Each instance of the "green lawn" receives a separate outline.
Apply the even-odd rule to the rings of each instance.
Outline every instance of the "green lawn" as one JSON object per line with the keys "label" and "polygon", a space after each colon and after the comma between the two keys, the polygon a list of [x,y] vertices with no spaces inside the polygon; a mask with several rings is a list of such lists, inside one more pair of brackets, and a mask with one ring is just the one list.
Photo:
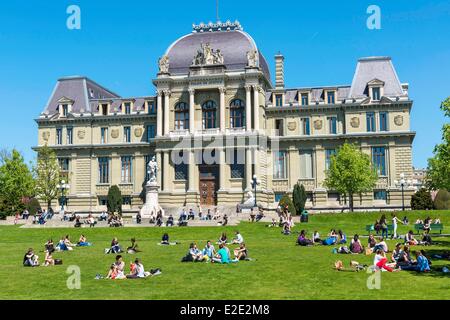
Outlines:
{"label": "green lawn", "polygon": [[[381,290],[369,290],[365,284],[369,275],[364,272],[338,272],[332,269],[335,260],[341,259],[347,267],[351,259],[368,264],[372,262],[373,256],[332,254],[332,247],[317,246],[313,247],[294,246],[297,235],[283,236],[280,228],[267,228],[264,223],[243,223],[237,227],[144,228],[46,229],[22,229],[16,226],[0,227],[0,299],[300,299],[450,299],[450,276],[439,271],[445,265],[450,265],[449,261],[433,260],[433,273],[419,274],[413,272],[381,273]],[[182,256],[186,254],[189,243],[195,240],[202,249],[207,239],[216,240],[223,229],[231,236],[236,228],[241,231],[254,261],[244,261],[237,264],[223,265],[200,263],[180,263]],[[143,253],[136,255],[141,258],[146,269],[161,267],[163,274],[143,280],[94,280],[96,273],[106,274],[108,267],[114,260],[114,255],[106,255],[102,252],[109,244],[113,236],[117,236],[124,247],[128,246],[130,237],[136,237]],[[52,237],[55,242],[64,234],[70,234],[72,240],[77,240],[82,231],[94,245],[87,248],[77,248],[70,252],[55,253],[54,258],[63,258],[64,266],[25,268],[21,265],[24,252],[31,246],[43,257],[43,246],[47,238]],[[309,233],[317,229],[323,237],[331,228],[342,229],[350,239],[354,233],[365,234],[365,225],[373,222],[381,213],[318,214],[310,217],[310,223],[296,225],[295,232],[305,228]],[[69,290],[66,285],[67,276],[66,269],[69,265],[78,265],[81,269],[81,290]],[[433,236],[433,240],[440,241],[437,245],[425,249],[435,251],[450,250],[450,238]],[[450,211],[433,211],[431,217],[439,216],[445,227],[444,233],[450,233]],[[164,231],[169,232],[172,241],[180,241],[181,245],[166,247],[156,245]],[[411,224],[419,215],[423,220],[427,213],[407,212]],[[135,257],[124,253],[126,265]],[[399,226],[399,231],[404,234],[409,227]],[[395,240],[387,242],[392,249]]]}

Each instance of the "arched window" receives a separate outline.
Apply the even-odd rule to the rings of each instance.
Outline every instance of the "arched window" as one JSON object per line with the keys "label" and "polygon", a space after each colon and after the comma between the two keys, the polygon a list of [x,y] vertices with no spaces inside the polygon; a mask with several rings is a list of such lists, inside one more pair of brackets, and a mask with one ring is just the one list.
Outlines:
{"label": "arched window", "polygon": [[189,129],[189,108],[187,103],[183,102],[180,102],[175,105],[175,130],[185,130]]}
{"label": "arched window", "polygon": [[216,127],[216,105],[214,101],[209,100],[202,104],[202,115],[203,129],[217,128]]}
{"label": "arched window", "polygon": [[238,99],[234,99],[230,104],[230,127],[233,128],[240,128],[245,127],[245,104],[242,100]]}

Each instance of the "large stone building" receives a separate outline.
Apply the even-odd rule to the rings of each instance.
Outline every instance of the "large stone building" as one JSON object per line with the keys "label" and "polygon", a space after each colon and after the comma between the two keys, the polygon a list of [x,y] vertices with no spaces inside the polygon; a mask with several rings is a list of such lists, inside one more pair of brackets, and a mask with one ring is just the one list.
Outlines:
{"label": "large stone building", "polygon": [[[194,25],[193,31],[172,43],[159,61],[159,72],[153,81],[157,95],[124,98],[85,77],[67,77],[59,80],[44,110],[37,120],[39,135],[37,148],[46,144],[55,150],[70,186],[68,201],[69,210],[98,211],[105,208],[107,191],[111,185],[118,185],[124,197],[124,210],[137,211],[142,204],[140,196],[146,180],[146,166],[151,156],[155,155],[159,166],[160,201],[163,208],[187,205],[235,205],[246,199],[246,193],[252,189],[253,175],[258,176],[257,199],[260,206],[271,207],[286,192],[291,192],[297,181],[304,185],[309,195],[308,206],[318,209],[339,209],[346,204],[339,194],[323,187],[325,173],[331,157],[344,141],[356,143],[370,156],[379,173],[379,180],[374,191],[355,198],[355,207],[364,208],[399,207],[401,203],[401,189],[396,183],[402,173],[409,179],[412,175],[412,144],[415,134],[410,129],[410,114],[412,103],[408,95],[408,84],[400,82],[390,57],[359,58],[351,85],[287,88],[284,83],[284,56],[275,55],[275,81],[273,85],[267,62],[250,35],[243,31],[239,22]],[[406,189],[407,205],[412,191]]]}

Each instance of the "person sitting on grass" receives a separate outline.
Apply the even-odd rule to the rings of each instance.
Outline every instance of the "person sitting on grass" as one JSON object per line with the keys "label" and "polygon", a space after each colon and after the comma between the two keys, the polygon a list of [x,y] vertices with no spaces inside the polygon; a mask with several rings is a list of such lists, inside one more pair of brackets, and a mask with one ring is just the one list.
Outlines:
{"label": "person sitting on grass", "polygon": [[386,253],[388,252],[388,246],[383,236],[380,241],[373,247],[373,252],[378,252],[376,251],[381,250]]}
{"label": "person sitting on grass", "polygon": [[207,256],[209,260],[212,260],[216,253],[215,249],[211,242],[211,241],[208,240],[202,253],[206,258]]}
{"label": "person sitting on grass", "polygon": [[339,230],[338,233],[338,238],[339,244],[345,244],[347,242],[346,237],[346,235],[341,231],[343,230]]}
{"label": "person sitting on grass", "polygon": [[333,245],[337,243],[337,237],[336,233],[334,229],[331,229],[331,230],[327,238],[328,239],[323,240],[322,244],[325,245]]}
{"label": "person sitting on grass", "polygon": [[290,235],[291,233],[291,229],[289,224],[288,223],[284,223],[283,226],[282,234],[286,235]]}
{"label": "person sitting on grass", "polygon": [[104,252],[108,254],[110,253],[114,253],[114,254],[122,252],[122,250],[119,243],[118,239],[116,237],[112,239],[110,249],[108,249]]}
{"label": "person sitting on grass", "polygon": [[191,243],[189,251],[190,256],[191,255],[194,262],[199,262],[204,260],[204,257],[202,251],[199,250],[196,244],[197,243]]}
{"label": "person sitting on grass", "polygon": [[370,234],[368,238],[368,247],[370,248],[374,248],[377,243],[375,238],[373,234]]}
{"label": "person sitting on grass", "polygon": [[350,250],[351,252],[357,254],[363,253],[364,252],[364,248],[362,245],[358,234],[355,234],[352,240],[351,239]]}
{"label": "person sitting on grass", "polygon": [[248,256],[248,252],[246,246],[244,242],[242,242],[239,247],[240,248],[235,249],[234,252],[235,260],[245,260]]}
{"label": "person sitting on grass", "polygon": [[411,246],[412,245],[418,245],[418,241],[414,238],[414,234],[412,230],[410,230],[405,236],[405,243]]}
{"label": "person sitting on grass", "polygon": [[426,246],[432,245],[432,239],[429,233],[430,231],[428,230],[424,232],[423,235],[422,239],[420,243],[422,245],[428,245]]}
{"label": "person sitting on grass", "polygon": [[70,236],[68,235],[66,235],[64,239],[64,243],[65,243],[67,247],[74,247],[77,246],[70,241]]}
{"label": "person sitting on grass", "polygon": [[112,264],[111,264],[110,268],[106,277],[106,279],[110,279],[112,280],[116,279],[116,277],[118,273],[116,265],[114,263]]}
{"label": "person sitting on grass", "polygon": [[312,239],[314,243],[320,243],[323,241],[320,239],[320,235],[318,231],[317,230],[313,232],[313,239]]}
{"label": "person sitting on grass", "polygon": [[229,255],[229,251],[225,248],[224,244],[220,244],[219,247],[219,249],[216,255],[211,261],[215,263],[226,264],[230,263]]}
{"label": "person sitting on grass", "polygon": [[125,265],[125,261],[124,263],[123,258],[121,255],[117,255],[115,260],[116,260],[114,264],[115,266],[116,274],[115,279],[125,279],[126,277],[124,271]]}
{"label": "person sitting on grass", "polygon": [[305,230],[301,230],[300,234],[297,240],[297,244],[301,246],[308,246],[313,245],[313,241],[311,240],[306,237],[306,232]]}
{"label": "person sitting on grass", "polygon": [[389,264],[387,263],[387,259],[383,250],[379,249],[378,249],[374,258],[374,263],[373,263],[377,271],[378,270],[383,270],[391,272],[398,271],[400,270],[398,269],[394,269],[396,264],[394,263]]}
{"label": "person sitting on grass", "polygon": [[136,240],[134,237],[130,239],[131,243],[131,246],[127,247],[127,253],[130,254],[134,254],[138,252],[140,252],[142,251],[138,249],[138,245]]}
{"label": "person sitting on grass", "polygon": [[77,246],[91,246],[91,243],[87,241],[87,238],[83,235],[81,235],[77,244]]}
{"label": "person sitting on grass", "polygon": [[403,254],[401,246],[401,243],[397,243],[395,246],[394,250],[392,252],[391,257],[391,261],[397,263],[401,257],[402,253]]}
{"label": "person sitting on grass", "polygon": [[54,260],[52,255],[54,251],[55,250],[50,250],[46,251],[45,255],[44,266],[55,265],[55,260]]}
{"label": "person sitting on grass", "polygon": [[277,225],[276,219],[274,218],[272,218],[272,220],[271,224],[267,225],[267,227],[276,227]]}
{"label": "person sitting on grass", "polygon": [[45,247],[45,251],[47,251],[54,250],[55,248],[54,244],[52,239],[50,239],[46,242]]}
{"label": "person sitting on grass", "polygon": [[227,237],[226,233],[224,232],[223,231],[217,243],[220,244],[226,244],[228,240]]}
{"label": "person sitting on grass", "polygon": [[425,257],[421,251],[416,251],[415,253],[416,257],[416,261],[413,261],[410,265],[400,266],[401,270],[407,270],[419,272],[430,272],[430,267],[429,260]]}
{"label": "person sitting on grass", "polygon": [[135,279],[144,278],[150,275],[150,273],[145,271],[144,267],[140,259],[138,258],[137,257],[132,265],[130,274],[125,277],[128,279]]}
{"label": "person sitting on grass", "polygon": [[170,245],[169,237],[168,233],[164,233],[162,237],[162,239],[160,243],[162,245]]}
{"label": "person sitting on grass", "polygon": [[400,251],[398,259],[396,261],[398,266],[402,267],[403,266],[408,266],[412,264],[412,260],[410,254],[410,249],[408,245],[404,245],[402,250]]}
{"label": "person sitting on grass", "polygon": [[236,231],[234,239],[232,240],[232,244],[240,244],[244,242],[244,240],[242,236],[239,232],[240,231]]}
{"label": "person sitting on grass", "polygon": [[29,248],[27,252],[25,254],[23,260],[23,266],[28,267],[34,267],[39,266],[39,258],[38,256],[34,254],[34,250],[31,248]]}
{"label": "person sitting on grass", "polygon": [[403,225],[408,225],[409,224],[409,220],[408,220],[407,216],[404,216],[404,218],[402,220]]}
{"label": "person sitting on grass", "polygon": [[58,243],[55,249],[58,251],[65,251],[72,250],[72,248],[67,246],[64,240],[66,239],[62,238],[61,239]]}

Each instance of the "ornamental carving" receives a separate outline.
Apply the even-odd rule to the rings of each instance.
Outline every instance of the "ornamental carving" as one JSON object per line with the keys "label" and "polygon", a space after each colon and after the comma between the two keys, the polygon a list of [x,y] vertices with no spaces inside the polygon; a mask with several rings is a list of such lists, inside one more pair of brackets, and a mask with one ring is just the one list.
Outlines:
{"label": "ornamental carving", "polygon": [[83,140],[85,137],[85,131],[83,130],[79,130],[77,134],[78,138],[81,140]]}
{"label": "ornamental carving", "polygon": [[317,130],[321,130],[323,126],[323,121],[321,120],[315,120],[314,123],[314,128]]}
{"label": "ornamental carving", "polygon": [[44,141],[48,141],[50,136],[50,132],[49,131],[46,131],[42,132],[42,137]]}
{"label": "ornamental carving", "polygon": [[403,124],[403,117],[402,115],[398,115],[394,117],[394,123],[398,126],[404,125]]}
{"label": "ornamental carving", "polygon": [[291,132],[292,131],[296,130],[297,126],[296,122],[288,122],[288,128]]}
{"label": "ornamental carving", "polygon": [[140,137],[141,137],[143,132],[142,128],[135,128],[134,133],[135,137],[139,138]]}
{"label": "ornamental carving", "polygon": [[111,137],[115,139],[119,137],[119,130],[117,129],[112,129],[111,132]]}
{"label": "ornamental carving", "polygon": [[360,119],[358,117],[355,117],[351,118],[351,119],[350,123],[353,128],[358,128],[360,125]]}
{"label": "ornamental carving", "polygon": [[252,50],[247,52],[247,67],[253,68],[251,67],[257,67],[259,63],[258,62],[258,54],[257,50]]}
{"label": "ornamental carving", "polygon": [[196,54],[192,62],[192,66],[217,65],[223,65],[224,61],[224,58],[220,50],[220,49],[215,50],[211,48],[209,43],[205,43],[207,44],[201,44],[201,49],[198,49]]}
{"label": "ornamental carving", "polygon": [[159,71],[159,73],[169,73],[169,57],[167,55],[163,55],[158,61]]}

